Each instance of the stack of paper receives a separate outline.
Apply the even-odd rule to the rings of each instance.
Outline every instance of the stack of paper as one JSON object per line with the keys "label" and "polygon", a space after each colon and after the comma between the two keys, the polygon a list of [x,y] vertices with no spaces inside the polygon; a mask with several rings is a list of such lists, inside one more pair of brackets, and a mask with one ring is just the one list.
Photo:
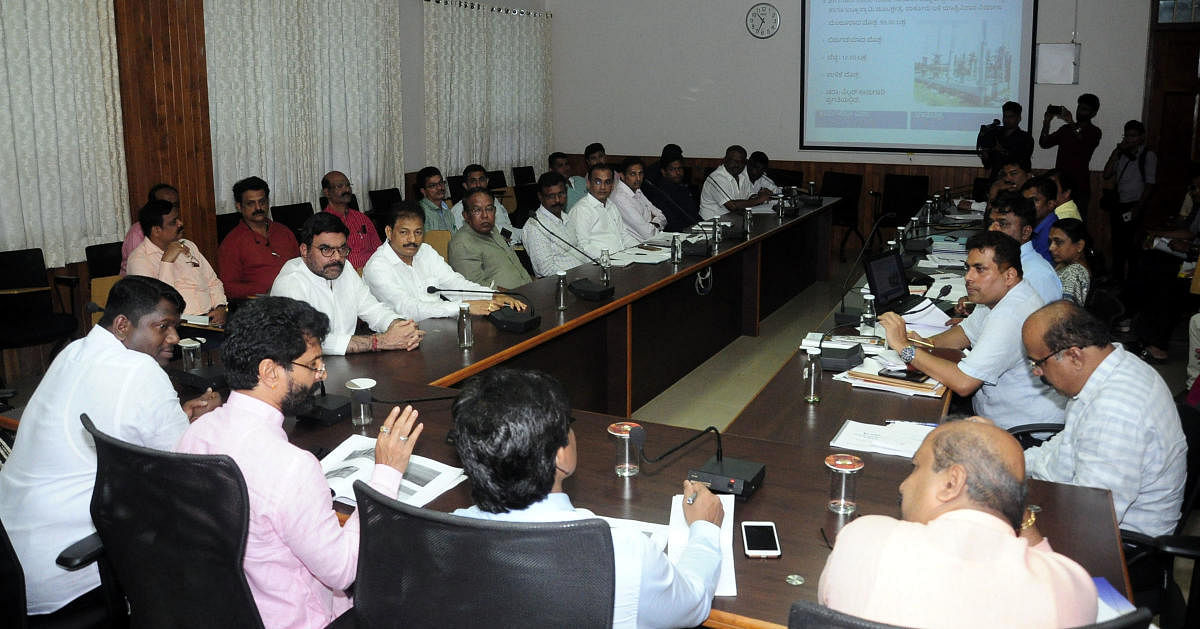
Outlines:
{"label": "stack of paper", "polygon": [[[351,435],[320,462],[329,484],[334,493],[334,500],[352,506],[356,504],[353,488],[354,480],[369,481],[375,464],[374,453],[376,440],[362,435]],[[416,454],[411,456],[395,499],[413,506],[422,507],[466,479],[462,468],[452,467]]]}
{"label": "stack of paper", "polygon": [[857,388],[865,388],[892,392],[910,396],[915,395],[930,397],[940,397],[945,391],[945,386],[931,377],[921,382],[913,382],[879,375],[880,370],[886,368],[900,368],[905,366],[894,351],[887,350],[875,356],[866,358],[863,364],[851,370],[837,374],[832,378],[836,381],[846,382]]}
{"label": "stack of paper", "polygon": [[829,445],[834,448],[901,456],[910,458],[916,453],[927,434],[933,430],[933,426],[912,422],[897,421],[884,425],[874,425],[847,420]]}
{"label": "stack of paper", "polygon": [[610,256],[613,266],[619,267],[623,267],[633,263],[655,264],[666,261],[670,258],[670,244],[665,247],[651,251],[637,247],[632,247],[616,253]]}
{"label": "stack of paper", "polygon": [[[720,541],[722,553],[721,569],[715,592],[715,596],[737,596],[737,588],[733,549],[735,496],[728,494],[718,494],[717,497],[721,500],[724,514],[720,532]],[[684,517],[682,508],[683,495],[675,495],[672,500],[669,529],[667,556],[676,565],[680,560],[688,540],[688,526]]]}

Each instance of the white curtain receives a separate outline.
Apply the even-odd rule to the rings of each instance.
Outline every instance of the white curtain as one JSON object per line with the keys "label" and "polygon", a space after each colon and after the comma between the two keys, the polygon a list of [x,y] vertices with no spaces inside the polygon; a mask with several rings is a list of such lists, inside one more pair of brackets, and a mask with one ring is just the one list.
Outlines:
{"label": "white curtain", "polygon": [[426,162],[441,167],[447,174],[457,173],[470,163],[479,163],[492,170],[531,165],[540,171],[552,144],[551,51],[550,41],[551,17],[547,12],[500,8],[480,3],[455,0],[431,0],[424,2],[425,128]]}
{"label": "white curtain", "polygon": [[127,188],[112,0],[0,0],[0,123],[0,241],[0,250],[41,247],[49,268],[83,260],[86,245],[121,240],[129,224]]}
{"label": "white curtain", "polygon": [[218,214],[235,211],[231,188],[236,181],[254,174],[270,184],[273,205],[317,200],[321,193],[320,178],[329,170],[340,170],[350,178],[363,210],[368,209],[367,190],[403,186],[403,157],[401,133],[401,74],[397,36],[400,22],[399,2],[383,0],[349,0],[337,2],[306,0],[205,0],[205,31],[214,180]]}

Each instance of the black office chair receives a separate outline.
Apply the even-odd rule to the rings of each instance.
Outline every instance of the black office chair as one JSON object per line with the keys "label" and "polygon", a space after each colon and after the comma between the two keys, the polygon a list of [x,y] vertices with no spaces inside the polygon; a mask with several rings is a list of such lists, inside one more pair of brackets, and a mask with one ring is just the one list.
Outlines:
{"label": "black office chair", "polygon": [[918,212],[929,196],[929,177],[924,175],[913,175],[885,174],[882,196],[882,204],[881,213],[875,214],[875,221],[883,214],[892,213],[896,215],[892,218],[886,219],[880,225],[884,227],[896,227],[906,224],[912,216]]}
{"label": "black office chair", "polygon": [[533,166],[517,166],[519,167],[512,167],[513,181],[514,186],[520,186],[526,184],[531,184],[536,182],[536,175]]}
{"label": "black office chair", "polygon": [[89,278],[119,275],[122,258],[121,248],[123,244],[122,240],[114,242],[91,245],[85,248],[85,258]]}
{"label": "black office chair", "polygon": [[540,205],[540,201],[538,197],[538,185],[534,183],[516,185],[514,189],[514,194],[516,201],[516,206],[510,213],[510,218],[515,227],[523,227],[528,218],[536,213],[537,209]]}
{"label": "black office chair", "polygon": [[[74,307],[75,293],[80,278],[73,276],[54,276],[53,284],[49,281],[42,250],[36,248],[12,251],[0,252],[0,267],[5,271],[0,276],[0,330],[5,331],[0,337],[0,350],[24,348],[52,343],[50,354],[51,358],[70,340],[76,336],[79,326]],[[5,400],[13,395],[12,391],[4,389],[5,383],[0,358],[0,413],[11,408]],[[62,302],[58,287],[64,285],[69,288],[70,301],[61,303],[63,312],[55,311],[55,296]]]}
{"label": "black office chair", "polygon": [[450,205],[454,205],[461,200],[464,193],[463,187],[463,182],[464,178],[460,175],[453,175],[445,178],[447,190],[450,196]]}
{"label": "black office chair", "polygon": [[593,519],[551,523],[515,523],[466,518],[409,506],[384,496],[361,481],[354,484],[361,530],[354,608],[335,621],[334,627],[409,627],[416,618],[425,626],[455,627],[478,626],[511,627],[535,625],[548,627],[611,628],[613,615],[614,565],[611,533],[605,521]]}
{"label": "black office chair", "polygon": [[84,413],[80,420],[96,442],[97,470],[90,511],[107,559],[129,603],[131,623],[136,627],[264,627],[242,569],[250,516],[246,484],[237,466],[229,456],[168,453],[123,442],[102,433]]}
{"label": "black office chair", "polygon": [[[361,211],[358,203],[356,194],[352,193],[350,202],[348,206],[352,209]],[[319,198],[318,209],[323,210],[328,204],[328,200],[326,196],[322,195]]]}
{"label": "black office chair", "polygon": [[507,187],[507,182],[505,174],[502,170],[496,170],[492,171],[487,171],[486,175],[488,178],[488,187],[493,190]]}
{"label": "black office chair", "polygon": [[839,248],[839,259],[844,262],[846,245],[851,234],[856,235],[864,247],[866,246],[865,237],[858,229],[859,215],[859,205],[863,183],[863,176],[859,174],[854,174],[831,171],[827,171],[823,174],[820,191],[822,196],[833,197],[841,197],[832,209],[833,225],[841,226],[846,228]]}
{"label": "black office chair", "polygon": [[1064,424],[1052,423],[1030,423],[1011,427],[1006,430],[1016,438],[1023,450],[1040,445],[1062,430]]}
{"label": "black office chair", "polygon": [[398,187],[368,191],[368,196],[371,203],[371,211],[377,213],[385,212],[395,203],[402,202],[402,196]]}
{"label": "black office chair", "polygon": [[302,226],[307,219],[315,214],[311,202],[304,202],[302,203],[273,206],[271,208],[271,215],[274,220],[290,228],[299,240],[299,233]]}
{"label": "black office chair", "polygon": [[[872,621],[839,612],[810,601],[797,601],[790,607],[788,629],[904,629],[900,626]],[[1077,629],[1144,629],[1149,626],[1152,616],[1150,611],[1144,608],[1139,608],[1134,611],[1105,622],[1087,625]]]}
{"label": "black office chair", "polygon": [[987,201],[991,183],[991,179],[987,177],[976,177],[973,182],[972,189],[972,197],[974,201]]}
{"label": "black office chair", "polygon": [[769,168],[768,175],[779,187],[793,186],[803,190],[807,190],[807,183],[804,177],[803,171]]}
{"label": "black office chair", "polygon": [[216,215],[216,225],[217,229],[218,243],[222,242],[225,238],[238,224],[241,220],[242,216],[240,212],[231,212],[233,213],[220,214]]}
{"label": "black office chair", "polygon": [[[1187,469],[1181,515],[1173,534],[1154,538],[1130,531],[1120,531],[1135,604],[1147,607],[1160,616],[1160,626],[1164,629],[1173,629],[1179,627],[1200,627],[1200,536],[1183,535],[1189,520],[1200,499],[1200,411],[1185,403],[1177,406],[1188,448]],[[1176,558],[1193,559],[1193,565],[1189,595],[1186,604],[1173,572]]]}

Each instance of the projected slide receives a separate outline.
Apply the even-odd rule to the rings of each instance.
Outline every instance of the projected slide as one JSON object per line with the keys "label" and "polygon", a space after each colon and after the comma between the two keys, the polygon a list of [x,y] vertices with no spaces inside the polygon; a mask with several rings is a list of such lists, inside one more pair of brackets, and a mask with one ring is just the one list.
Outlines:
{"label": "projected slide", "polygon": [[900,150],[973,151],[980,126],[1000,117],[1000,105],[1011,99],[1024,105],[1028,119],[1032,46],[1033,0],[954,1],[948,0],[807,0],[805,7],[805,33],[801,148],[858,148]]}

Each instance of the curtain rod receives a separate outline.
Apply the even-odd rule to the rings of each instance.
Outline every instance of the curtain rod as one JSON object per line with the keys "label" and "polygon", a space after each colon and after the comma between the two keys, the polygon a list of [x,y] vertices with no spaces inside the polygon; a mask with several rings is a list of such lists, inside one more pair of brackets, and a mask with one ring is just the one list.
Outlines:
{"label": "curtain rod", "polygon": [[464,0],[423,0],[427,2],[449,6],[453,5],[462,8],[481,10],[487,10],[495,13],[508,14],[518,16],[543,17],[552,18],[552,13],[548,11],[499,7],[486,5],[481,3]]}

